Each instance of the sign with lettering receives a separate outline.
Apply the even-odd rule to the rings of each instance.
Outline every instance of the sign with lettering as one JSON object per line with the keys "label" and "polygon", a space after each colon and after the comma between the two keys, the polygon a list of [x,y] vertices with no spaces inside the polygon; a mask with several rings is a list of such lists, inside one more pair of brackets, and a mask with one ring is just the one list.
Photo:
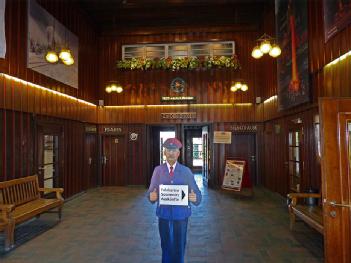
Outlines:
{"label": "sign with lettering", "polygon": [[122,128],[118,127],[103,127],[103,133],[122,133]]}
{"label": "sign with lettering", "polygon": [[159,204],[162,205],[176,205],[187,206],[188,204],[188,185],[159,185]]}
{"label": "sign with lettering", "polygon": [[196,119],[197,114],[195,113],[197,112],[184,112],[180,113],[176,112],[178,113],[161,113],[161,119],[166,119],[170,120],[179,119]]}
{"label": "sign with lettering", "polygon": [[257,131],[257,127],[256,123],[255,125],[242,124],[243,125],[231,125],[230,129],[235,132],[255,132]]}
{"label": "sign with lettering", "polygon": [[230,132],[219,131],[215,131],[214,134],[214,141],[212,142],[216,143],[231,144],[231,138],[232,133]]}
{"label": "sign with lettering", "polygon": [[85,132],[88,133],[96,133],[97,131],[97,127],[95,126],[85,126]]}
{"label": "sign with lettering", "polygon": [[239,191],[241,190],[243,175],[244,173],[245,161],[237,160],[226,160],[225,172],[222,185],[222,188],[228,188],[234,190]]}
{"label": "sign with lettering", "polygon": [[161,98],[161,102],[184,102],[186,103],[190,101],[195,101],[196,99],[196,97],[192,96],[178,96],[174,97],[166,96],[162,96]]}

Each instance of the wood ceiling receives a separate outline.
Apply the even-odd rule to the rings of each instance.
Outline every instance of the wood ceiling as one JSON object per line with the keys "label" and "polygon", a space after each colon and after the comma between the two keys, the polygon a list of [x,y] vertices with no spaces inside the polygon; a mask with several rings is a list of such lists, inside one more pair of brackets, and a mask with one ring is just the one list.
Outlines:
{"label": "wood ceiling", "polygon": [[236,25],[253,26],[257,28],[262,22],[262,18],[265,5],[272,0],[74,0],[78,5],[80,9],[90,17],[100,32],[122,31],[138,28],[174,27],[199,26],[221,26]]}

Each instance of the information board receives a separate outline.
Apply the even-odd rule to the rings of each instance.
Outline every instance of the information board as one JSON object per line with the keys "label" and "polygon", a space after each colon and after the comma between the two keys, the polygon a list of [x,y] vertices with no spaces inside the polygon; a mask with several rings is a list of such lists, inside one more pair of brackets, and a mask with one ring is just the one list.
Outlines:
{"label": "information board", "polygon": [[226,160],[225,172],[222,185],[222,188],[227,189],[238,191],[240,191],[241,190],[244,172],[244,170],[246,162],[241,160]]}
{"label": "information board", "polygon": [[162,205],[175,205],[188,206],[188,185],[159,185],[159,204]]}

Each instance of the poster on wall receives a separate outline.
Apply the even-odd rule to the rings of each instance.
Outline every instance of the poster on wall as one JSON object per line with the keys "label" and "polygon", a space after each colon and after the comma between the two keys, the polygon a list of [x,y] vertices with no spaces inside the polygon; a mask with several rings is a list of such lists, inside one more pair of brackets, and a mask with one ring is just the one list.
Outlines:
{"label": "poster on wall", "polygon": [[[34,0],[30,0],[28,3],[28,42],[27,63],[27,67],[37,72],[75,88],[78,88],[78,38],[43,8]],[[68,66],[59,62],[55,64],[48,63],[45,59],[46,52],[50,49],[56,50],[57,54],[61,49],[67,47],[70,49],[75,61],[73,65]]]}
{"label": "poster on wall", "polygon": [[278,43],[282,50],[282,54],[278,59],[278,67],[277,71],[278,85],[278,98],[279,110],[285,110],[310,101],[309,73],[308,68],[308,47],[307,14],[307,1],[303,0],[276,0],[275,4],[276,12],[276,33]]}
{"label": "poster on wall", "polygon": [[327,0],[323,0],[324,19],[324,23],[325,43],[333,36],[339,32],[351,23],[351,0],[343,0],[335,1]]}
{"label": "poster on wall", "polygon": [[5,12],[6,0],[0,0],[0,58],[5,58],[6,52],[6,44],[5,27]]}

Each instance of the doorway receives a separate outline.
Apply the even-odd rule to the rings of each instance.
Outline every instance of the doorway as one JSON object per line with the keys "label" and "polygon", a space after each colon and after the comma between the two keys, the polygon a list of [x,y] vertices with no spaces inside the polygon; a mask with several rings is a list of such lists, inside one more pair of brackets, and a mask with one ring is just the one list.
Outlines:
{"label": "doorway", "polygon": [[232,133],[232,142],[230,146],[226,148],[226,157],[238,158],[247,161],[250,178],[252,184],[255,185],[257,184],[257,178],[256,173],[257,175],[256,154],[256,133]]}
{"label": "doorway", "polygon": [[84,154],[85,152],[84,163],[84,178],[85,176],[84,185],[84,189],[95,188],[98,184],[98,174],[97,170],[98,166],[97,135],[92,133],[90,134],[87,133],[85,136],[85,143],[84,145],[85,149]]}
{"label": "doorway", "polygon": [[148,129],[148,145],[149,152],[147,158],[147,162],[149,166],[148,170],[149,172],[147,178],[147,185],[149,185],[153,171],[155,167],[161,164],[165,161],[165,157],[163,154],[162,143],[168,138],[177,137],[180,141],[181,139],[175,125],[165,125],[163,126],[149,126]]}
{"label": "doorway", "polygon": [[198,184],[207,186],[209,177],[209,163],[210,158],[209,149],[209,125],[183,125],[184,143],[183,152],[184,160],[184,164],[190,168],[195,175],[195,179]]}
{"label": "doorway", "polygon": [[63,184],[63,175],[61,171],[63,171],[61,165],[63,158],[62,128],[60,126],[48,124],[41,124],[36,128],[38,129],[37,138],[38,143],[37,148],[37,162],[38,166],[37,171],[39,181],[39,185],[46,188],[64,187]]}
{"label": "doorway", "polygon": [[127,175],[125,172],[126,149],[125,140],[125,135],[103,135],[102,138],[102,186],[122,186],[127,184]]}
{"label": "doorway", "polygon": [[185,143],[184,148],[184,164],[191,169],[193,173],[202,173],[203,163],[203,148],[202,131],[202,127],[200,126],[185,126],[184,129],[184,139]]}

